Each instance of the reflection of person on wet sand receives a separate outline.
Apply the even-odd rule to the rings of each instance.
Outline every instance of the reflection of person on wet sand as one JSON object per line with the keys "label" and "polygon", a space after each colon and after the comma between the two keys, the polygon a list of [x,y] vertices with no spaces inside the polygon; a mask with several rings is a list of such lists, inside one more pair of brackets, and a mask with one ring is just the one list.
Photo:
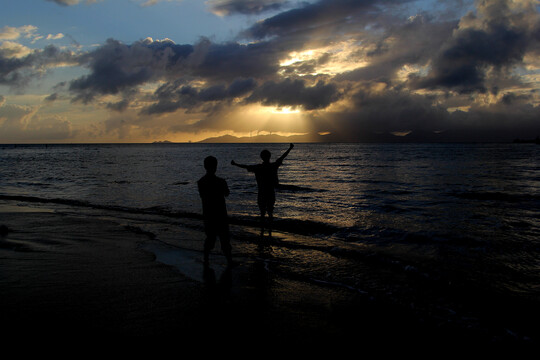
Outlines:
{"label": "reflection of person on wet sand", "polygon": [[216,274],[214,270],[209,266],[204,266],[203,277],[206,288],[211,301],[220,300],[224,300],[228,297],[230,289],[231,289],[232,281],[231,267],[227,267],[222,273],[218,281],[216,278]]}
{"label": "reflection of person on wet sand", "polygon": [[273,213],[275,201],[275,188],[279,183],[277,173],[279,166],[281,166],[284,159],[292,149],[295,146],[291,143],[288,149],[274,163],[270,162],[271,153],[267,150],[263,150],[260,155],[263,162],[261,164],[251,165],[245,165],[239,164],[232,160],[230,164],[249,170],[247,171],[255,173],[258,189],[258,196],[257,200],[261,215],[261,235],[264,230],[265,216],[267,213],[269,222],[268,227],[270,235],[271,231],[273,217]]}
{"label": "reflection of person on wet sand", "polygon": [[208,265],[210,251],[213,249],[217,236],[219,236],[222,251],[226,257],[229,265],[233,265],[231,250],[228,220],[225,197],[229,195],[229,189],[225,180],[215,175],[217,167],[217,159],[212,156],[207,156],[204,161],[204,166],[206,170],[206,174],[197,181],[198,188],[202,203],[204,223],[206,238],[204,245],[204,264]]}

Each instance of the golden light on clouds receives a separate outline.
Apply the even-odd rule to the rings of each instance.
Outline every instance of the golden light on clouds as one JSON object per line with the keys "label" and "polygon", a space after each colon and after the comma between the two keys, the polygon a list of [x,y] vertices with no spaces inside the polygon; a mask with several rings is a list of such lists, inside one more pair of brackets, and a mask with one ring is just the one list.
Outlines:
{"label": "golden light on clouds", "polygon": [[428,74],[431,65],[428,64],[424,66],[420,66],[415,64],[404,64],[396,73],[396,80],[400,82],[404,83],[408,81],[411,75],[424,76]]}
{"label": "golden light on clouds", "polygon": [[[281,72],[285,73],[285,68],[290,67],[298,66],[297,74],[301,76],[308,75],[334,75],[368,66],[369,64],[366,57],[362,57],[358,41],[354,39],[350,39],[339,42],[333,43],[329,45],[316,47],[301,51],[294,51],[289,53],[288,56],[280,61]],[[301,65],[310,65],[311,72],[307,73],[303,72]]]}
{"label": "golden light on clouds", "polygon": [[31,49],[25,46],[15,42],[9,41],[5,41],[0,44],[0,50],[6,58],[22,58],[32,53]]}
{"label": "golden light on clouds", "polygon": [[314,59],[315,50],[307,50],[305,51],[297,52],[295,51],[291,52],[286,59],[282,60],[279,65],[282,67],[288,66],[298,62],[301,62]]}

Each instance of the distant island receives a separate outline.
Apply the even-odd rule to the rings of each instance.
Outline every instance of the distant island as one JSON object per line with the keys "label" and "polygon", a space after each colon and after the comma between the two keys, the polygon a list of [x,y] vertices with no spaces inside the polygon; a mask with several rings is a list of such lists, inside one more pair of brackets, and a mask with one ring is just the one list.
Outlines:
{"label": "distant island", "polygon": [[215,137],[208,138],[203,140],[199,141],[199,143],[283,143],[294,142],[298,143],[305,142],[327,142],[332,140],[325,138],[326,135],[313,134],[285,136],[273,134],[268,134],[266,135],[259,135],[253,136],[239,137],[231,135],[226,135]]}
{"label": "distant island", "polygon": [[[513,141],[500,139],[490,141],[489,136],[478,138],[471,137],[467,139],[462,134],[450,131],[441,132],[423,131],[415,131],[402,135],[397,135],[393,133],[385,132],[378,133],[370,132],[365,132],[361,137],[352,135],[327,133],[323,135],[316,133],[286,136],[271,134],[239,137],[231,135],[226,135],[215,137],[211,137],[197,142],[200,143],[287,143],[291,142],[296,143],[336,143],[343,142],[366,143],[441,143],[464,142],[494,142],[509,143]],[[538,138],[535,140],[514,140],[514,142],[524,142],[533,143],[538,142]]]}
{"label": "distant island", "polygon": [[[417,131],[401,136],[390,133],[366,133],[364,138],[342,138],[341,136],[329,133],[327,134],[307,134],[286,136],[274,134],[270,134],[251,136],[244,136],[224,135],[215,137],[211,137],[192,143],[295,143],[333,143],[346,142],[369,143],[439,143],[466,142],[480,143],[484,142],[491,143],[497,142],[502,143],[525,143],[540,144],[540,136],[535,139],[520,139],[508,140],[498,139],[498,141],[489,141],[489,139],[464,139],[460,136],[451,132],[442,133],[426,132]],[[165,140],[163,141],[154,141],[153,144],[176,144],[178,143]]]}
{"label": "distant island", "polygon": [[[324,138],[325,135],[298,135],[286,136],[269,134],[267,135],[263,135],[239,137],[231,135],[226,135],[207,138],[193,143],[284,143],[295,142],[299,143],[304,142],[327,142],[332,141]],[[153,144],[177,144],[177,142],[173,142],[166,140],[161,141],[153,141]],[[190,140],[189,143],[192,143]]]}

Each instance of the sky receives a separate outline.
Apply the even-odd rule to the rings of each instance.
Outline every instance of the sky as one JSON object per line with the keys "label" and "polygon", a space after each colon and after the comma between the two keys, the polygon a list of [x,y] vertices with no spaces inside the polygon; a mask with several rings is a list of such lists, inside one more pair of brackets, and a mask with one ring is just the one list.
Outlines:
{"label": "sky", "polygon": [[143,0],[2,0],[0,15],[0,143],[126,143],[164,141],[189,142],[222,135],[251,136],[264,134],[301,135],[309,141],[373,142],[378,141],[471,141],[508,142],[516,138],[531,139],[540,135],[540,1],[532,0]]}

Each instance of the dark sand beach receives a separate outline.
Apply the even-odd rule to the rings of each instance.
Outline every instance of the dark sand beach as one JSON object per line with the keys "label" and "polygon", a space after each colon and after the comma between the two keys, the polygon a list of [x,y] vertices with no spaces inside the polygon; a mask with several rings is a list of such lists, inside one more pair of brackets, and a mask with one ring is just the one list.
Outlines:
{"label": "dark sand beach", "polygon": [[0,313],[3,328],[9,330],[7,335],[20,338],[60,338],[95,339],[111,337],[151,337],[233,342],[255,344],[277,344],[349,346],[407,343],[411,345],[448,344],[463,346],[491,344],[494,339],[481,329],[467,329],[442,325],[425,314],[421,316],[398,306],[346,289],[283,278],[266,270],[263,264],[252,259],[237,257],[240,265],[228,270],[217,246],[211,261],[211,270],[204,272],[201,252],[188,254],[180,249],[173,249],[142,232],[115,222],[102,219],[11,205],[4,203],[1,208],[0,221],[10,231],[0,239]]}

